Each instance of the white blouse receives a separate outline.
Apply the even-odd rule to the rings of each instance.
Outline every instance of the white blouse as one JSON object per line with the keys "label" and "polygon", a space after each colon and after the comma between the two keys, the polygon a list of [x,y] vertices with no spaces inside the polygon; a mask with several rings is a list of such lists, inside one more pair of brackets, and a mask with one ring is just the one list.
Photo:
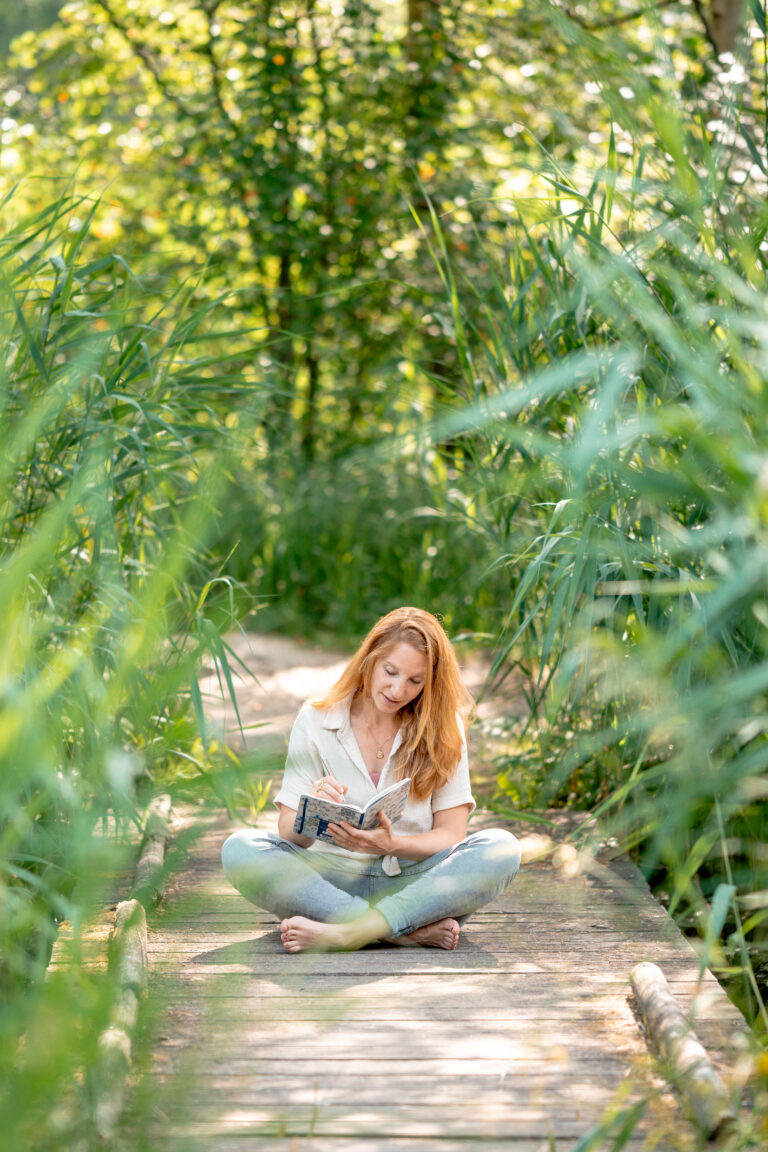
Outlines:
{"label": "white blouse", "polygon": [[[304,704],[292,728],[282,784],[274,803],[296,810],[301,795],[310,792],[314,782],[328,771],[347,788],[344,800],[361,808],[377,793],[395,782],[393,760],[402,739],[401,730],[396,733],[389,755],[382,769],[377,790],[366,767],[350,722],[351,697],[327,711],[317,710],[309,701]],[[433,813],[466,804],[472,812],[475,807],[470,785],[467,747],[461,718],[456,715],[462,737],[462,751],[456,773],[448,782],[422,801],[409,796],[403,814],[392,826],[398,835],[408,836],[430,831],[433,826]],[[354,853],[325,841],[312,841],[311,849],[363,859],[377,858],[364,853]],[[400,871],[392,857],[383,857],[384,869],[390,876]]]}

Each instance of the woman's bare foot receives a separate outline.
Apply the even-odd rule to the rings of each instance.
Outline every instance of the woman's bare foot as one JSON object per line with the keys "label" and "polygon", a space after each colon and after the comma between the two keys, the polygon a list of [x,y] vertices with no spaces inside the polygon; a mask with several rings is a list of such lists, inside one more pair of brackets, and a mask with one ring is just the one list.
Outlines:
{"label": "woman's bare foot", "polygon": [[406,946],[421,946],[439,948],[450,951],[455,949],[459,939],[460,927],[456,920],[449,918],[445,918],[421,927],[410,933],[393,938],[396,944]]}
{"label": "woman's bare foot", "polygon": [[385,919],[375,909],[371,909],[354,921],[338,924],[318,922],[301,916],[296,916],[283,920],[280,925],[281,937],[284,948],[289,952],[312,951],[340,951],[355,950],[373,941],[387,936],[391,930]]}
{"label": "woman's bare foot", "polygon": [[348,950],[352,946],[347,939],[346,926],[317,922],[301,916],[295,916],[281,922],[280,929],[283,946],[288,952]]}

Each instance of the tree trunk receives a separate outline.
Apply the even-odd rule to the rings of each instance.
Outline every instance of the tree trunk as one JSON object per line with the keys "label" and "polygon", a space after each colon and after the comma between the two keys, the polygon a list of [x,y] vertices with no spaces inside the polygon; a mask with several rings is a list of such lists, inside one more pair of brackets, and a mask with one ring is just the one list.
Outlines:
{"label": "tree trunk", "polygon": [[718,56],[734,52],[743,23],[744,9],[744,0],[709,0],[708,6],[703,0],[694,0],[695,7],[705,27],[708,38]]}

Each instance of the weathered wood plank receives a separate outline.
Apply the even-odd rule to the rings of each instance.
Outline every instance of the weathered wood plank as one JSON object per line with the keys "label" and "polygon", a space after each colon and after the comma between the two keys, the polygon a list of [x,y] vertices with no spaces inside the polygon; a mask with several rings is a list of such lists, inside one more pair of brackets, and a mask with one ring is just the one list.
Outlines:
{"label": "weathered wood plank", "polygon": [[290,1116],[256,1112],[251,1118],[241,1117],[237,1111],[225,1121],[205,1123],[203,1118],[193,1128],[185,1127],[180,1130],[210,1139],[228,1132],[243,1134],[305,1137],[309,1135],[343,1136],[353,1134],[363,1138],[387,1134],[391,1137],[418,1136],[436,1139],[450,1136],[472,1141],[478,1128],[488,1136],[498,1138],[513,1131],[519,1136],[528,1138],[546,1133],[561,1137],[568,1137],[575,1143],[583,1133],[585,1117],[579,1113],[550,1119],[546,1109],[533,1109],[528,1113],[498,1113],[486,1108],[465,1107],[458,1116],[445,1109],[439,1122],[430,1124],[424,1117],[422,1110],[406,1112],[389,1108],[363,1108],[350,1112],[332,1108],[307,1107]]}
{"label": "weathered wood plank", "polygon": [[[457,1060],[440,1062],[439,1066],[430,1062],[419,1061],[423,1068],[437,1079],[442,1075],[454,1083],[459,1100],[463,1094],[463,1082],[475,1077],[492,1087],[491,1092],[495,1097],[498,1078],[502,1071],[510,1078],[520,1082],[518,1091],[523,1092],[546,1090],[555,1074],[568,1086],[568,1091],[577,1093],[586,1110],[586,1115],[596,1121],[602,1110],[614,1099],[623,1098],[628,1068],[619,1069],[619,1061],[600,1058],[598,1053],[593,1059],[579,1058],[570,1065],[564,1060],[544,1059],[498,1062],[488,1062],[489,1074],[486,1078],[471,1066],[477,1061]],[[241,1100],[256,1099],[290,1103],[298,1098],[292,1082],[297,1062],[279,1062],[273,1070],[265,1059],[260,1062],[235,1060],[230,1069],[222,1058],[211,1063],[210,1074],[224,1084],[231,1075],[233,1088],[242,1086]],[[190,1054],[179,1051],[157,1061],[153,1071],[153,1087],[164,1083],[170,1086],[169,1097],[196,1112],[199,1091],[206,1086],[202,1071],[190,1066]],[[316,1054],[300,1061],[304,1085],[332,1077],[346,1083],[348,1076],[343,1060],[336,1058],[326,1063]],[[370,1081],[386,1075],[387,1081],[397,1070],[397,1064],[378,1063],[375,1069],[365,1064]],[[434,1115],[430,1088],[426,1085],[422,1099]],[[673,1107],[667,1117],[676,1123],[680,1122],[679,1115]],[[593,1084],[593,1092],[582,1091],[582,1086]],[[397,1097],[394,1089],[388,1098],[390,1102]]]}
{"label": "weathered wood plank", "polygon": [[[259,1133],[243,1137],[235,1133],[220,1133],[215,1136],[196,1137],[188,1132],[168,1137],[168,1152],[178,1149],[182,1152],[465,1152],[477,1148],[487,1152],[573,1152],[574,1137],[552,1135],[531,1137],[519,1135],[512,1129],[502,1140],[477,1136],[469,1143],[465,1140],[444,1136],[438,1139],[414,1136],[405,1137],[382,1134],[348,1137],[308,1135],[289,1138],[280,1133],[270,1136]],[[660,1136],[651,1147],[646,1136],[631,1139],[622,1147],[629,1152],[648,1152],[652,1146],[654,1152],[678,1152],[683,1146],[674,1136],[671,1142]]]}
{"label": "weathered wood plank", "polygon": [[198,1035],[193,1042],[189,1034],[179,1033],[174,1041],[158,1046],[155,1056],[155,1073],[160,1077],[166,1073],[196,1079],[197,1074],[260,1080],[259,1093],[277,1091],[277,1082],[300,1066],[307,1076],[330,1075],[341,1077],[349,1075],[349,1062],[356,1058],[372,1077],[397,1073],[406,1067],[414,1077],[424,1070],[437,1074],[438,1070],[456,1078],[503,1070],[516,1077],[546,1075],[557,1069],[569,1083],[578,1083],[580,1077],[598,1077],[605,1103],[621,1079],[647,1065],[647,1053],[624,1039],[614,1049],[608,1047],[610,1037],[591,1049],[572,1043],[542,1047],[537,1051],[530,1047],[514,1056],[508,1052],[495,1057],[491,1054],[484,1059],[473,1056],[441,1057],[420,1052],[417,1060],[407,1060],[394,1049],[394,1044],[372,1065],[337,1048],[326,1055],[322,1045],[292,1048],[286,1057],[268,1059],[262,1051],[244,1054],[241,1044],[234,1053],[228,1045],[206,1046],[203,1065],[198,1064]]}
{"label": "weathered wood plank", "polygon": [[555,951],[548,953],[513,950],[511,955],[494,958],[467,949],[457,950],[450,965],[440,956],[425,949],[405,960],[406,950],[350,954],[352,959],[344,959],[340,953],[326,954],[322,958],[308,953],[295,954],[287,961],[276,940],[274,950],[257,950],[239,945],[226,946],[220,949],[193,949],[161,952],[150,948],[151,961],[162,970],[187,975],[205,968],[211,973],[248,975],[253,970],[280,976],[287,969],[294,976],[312,974],[348,972],[353,975],[387,976],[396,971],[402,973],[490,973],[507,974],[531,972],[578,976],[584,972],[599,973],[603,971],[608,978],[615,978],[643,960],[651,960],[671,969],[673,973],[695,979],[696,963],[670,948],[612,948],[609,959],[598,947],[584,948],[566,957]]}
{"label": "weathered wood plank", "polygon": [[[385,1005],[381,1007],[336,1005],[323,1001],[307,1004],[306,1000],[295,1002],[288,998],[277,1009],[273,1000],[263,1004],[246,1000],[241,1003],[235,1000],[223,1011],[218,1006],[211,1011],[201,1005],[195,1010],[184,1008],[180,1011],[199,1021],[205,1020],[208,1035],[216,1035],[210,1029],[227,1028],[242,1022],[244,1015],[255,1025],[272,1024],[278,1011],[282,1021],[298,1021],[310,1024],[342,1020],[347,1025],[395,1023],[407,1019],[407,1008]],[[488,1022],[501,1021],[508,1027],[524,1023],[529,1026],[534,1023],[559,1022],[566,1016],[570,1021],[581,1026],[598,1016],[612,1027],[618,1027],[622,1014],[618,1004],[597,1001],[591,1004],[565,1003],[561,1005],[551,1001],[543,1004],[528,1004],[515,1011],[505,1006],[495,1013],[490,1005],[462,1012],[462,1019],[466,1025],[484,1025]],[[446,1021],[455,1009],[427,1004],[419,1010],[419,1019],[424,1022]],[[695,1018],[697,1024],[705,1022],[720,1023],[720,1018],[715,1009],[710,1009],[709,1014],[701,1013]],[[637,1026],[633,1017],[627,1024],[634,1032]],[[167,1013],[168,1020],[175,1019],[174,1009],[170,1008]]]}
{"label": "weathered wood plank", "polygon": [[[453,1052],[456,1058],[475,1060],[525,1061],[535,1058],[558,1059],[565,1050],[573,1064],[591,1051],[600,1055],[610,1043],[614,1059],[619,1050],[640,1055],[636,1031],[613,1024],[607,1025],[590,1037],[577,1025],[550,1026],[538,1036],[516,1033],[503,1021],[497,1029],[484,1028],[468,1036],[458,1024],[451,1028],[439,1021],[430,1021],[428,1029],[423,1021],[398,1021],[384,1033],[380,1027],[361,1024],[350,1030],[344,1021],[338,1030],[329,1022],[286,1021],[281,1023],[280,1040],[286,1047],[290,1044],[291,1058],[310,1059],[317,1057],[354,1059],[358,1055],[373,1048],[379,1061],[400,1060],[406,1050],[410,1059],[430,1059],[446,1052]],[[216,1030],[206,1026],[206,1051],[211,1057],[231,1050],[232,1029]],[[238,1045],[257,1048],[264,1042],[264,1028],[250,1027],[238,1031]],[[192,1041],[194,1029],[180,1029],[180,1033]]]}
{"label": "weathered wood plank", "polygon": [[[591,1005],[618,995],[624,999],[629,986],[625,979],[601,979],[599,972],[586,973],[581,988],[572,987],[567,981],[541,973],[457,973],[451,983],[455,986],[448,996],[434,996],[434,981],[425,974],[402,974],[386,977],[368,987],[349,983],[342,974],[318,974],[310,980],[303,978],[269,980],[260,975],[248,977],[236,982],[211,978],[204,990],[194,988],[204,977],[195,972],[196,979],[177,980],[171,973],[155,982],[159,998],[166,1002],[187,1001],[192,995],[200,1002],[227,1004],[253,1003],[254,1008],[264,1002],[270,1012],[283,1011],[287,1004],[340,999],[344,1004],[357,1004],[362,1008],[390,1008],[395,984],[400,1003],[423,1006],[453,999],[460,995],[471,1006],[475,1001],[500,992],[514,996],[525,993],[525,999],[515,1004],[516,1013],[529,1005],[534,1011],[554,1000],[560,1005]],[[700,985],[696,979],[684,977],[667,981],[680,993],[689,998],[696,996],[702,1008],[714,1006],[718,1014],[724,1010],[719,1003],[719,986],[714,987],[711,976]],[[734,1006],[727,1009],[736,1021],[743,1018]],[[275,999],[285,1002],[281,1006],[269,1005]]]}
{"label": "weathered wood plank", "polygon": [[[478,1093],[488,1092],[493,1098],[511,1100],[531,1100],[546,1091],[548,1100],[577,1096],[580,1100],[601,1092],[600,1084],[595,1082],[595,1076],[602,1066],[595,1062],[577,1076],[563,1079],[562,1061],[551,1060],[535,1065],[523,1064],[514,1068],[514,1075],[498,1062],[464,1061],[458,1074],[457,1062],[409,1062],[407,1074],[403,1069],[388,1069],[385,1084],[381,1082],[380,1065],[364,1060],[360,1069],[350,1070],[342,1061],[318,1062],[303,1067],[300,1076],[293,1065],[285,1061],[273,1070],[274,1088],[282,1098],[299,1099],[302,1093],[332,1084],[331,1095],[354,1100],[379,1102],[396,1098],[407,1101],[412,1097],[420,1102],[444,1092],[455,1102],[475,1099]],[[268,1062],[264,1061],[260,1072],[252,1070],[225,1072],[216,1068],[211,1071],[189,1068],[185,1072],[185,1084],[193,1085],[196,1099],[217,1098],[238,1094],[239,1099],[247,1099],[251,1088],[257,1084]]]}
{"label": "weathered wood plank", "polygon": [[[581,1118],[593,1111],[606,1091],[599,1078],[578,1080],[559,1088],[555,1076],[539,1069],[538,1075],[527,1075],[511,1088],[506,1081],[500,1088],[499,1076],[467,1077],[458,1085],[456,1076],[422,1079],[409,1082],[399,1079],[377,1090],[374,1077],[352,1081],[345,1077],[329,1088],[327,1073],[319,1072],[298,1082],[287,1078],[275,1084],[275,1093],[265,1100],[259,1090],[260,1076],[240,1076],[229,1082],[221,1075],[217,1077],[215,1090],[201,1080],[194,1081],[196,1117],[200,1119],[204,1107],[209,1118],[241,1108],[245,1100],[260,1100],[262,1113],[274,1118],[295,1107],[305,1106],[346,1107],[350,1110],[367,1107],[398,1109],[422,1106],[428,1100],[435,1120],[438,1108],[470,1107],[481,1109],[486,1101],[491,1101],[500,1114],[507,1114],[513,1123],[526,1114],[538,1113],[543,1109],[569,1121],[575,1116]],[[183,1120],[187,1104],[177,1101],[175,1107]]]}
{"label": "weathered wood plank", "polygon": [[216,1122],[201,1122],[178,1128],[176,1132],[211,1139],[229,1131],[240,1136],[249,1135],[260,1137],[267,1135],[304,1137],[309,1136],[376,1138],[416,1137],[436,1139],[452,1137],[474,1142],[479,1129],[485,1138],[500,1139],[513,1133],[518,1138],[545,1137],[551,1135],[576,1141],[584,1134],[586,1115],[575,1115],[569,1117],[549,1116],[545,1107],[519,1116],[486,1106],[453,1110],[444,1108],[432,1119],[423,1108],[397,1109],[375,1107],[348,1110],[339,1108],[298,1108],[294,1114],[278,1118],[255,1108],[235,1111]]}
{"label": "weathered wood plank", "polygon": [[[676,930],[663,930],[656,926],[649,927],[646,931],[622,930],[618,925],[608,928],[594,927],[584,921],[580,926],[546,929],[547,948],[542,949],[542,929],[529,924],[524,926],[512,921],[500,924],[470,920],[464,927],[458,945],[458,953],[467,951],[467,942],[482,935],[483,939],[496,944],[503,939],[509,947],[527,950],[552,951],[550,943],[571,952],[576,955],[583,949],[603,948],[607,942],[625,942],[628,947],[654,949],[661,947],[668,950],[675,948],[679,954],[691,959],[694,954],[692,947]],[[220,944],[223,937],[235,943],[248,944],[263,941],[267,944],[278,939],[279,924],[275,920],[256,924],[237,926],[226,932],[220,932],[212,926],[181,929],[178,933],[161,929],[153,933],[153,948],[162,953],[164,943],[169,942],[174,950],[185,951],[208,944],[212,947]],[[372,945],[358,953],[367,956],[376,953],[392,953],[392,945],[380,946]]]}
{"label": "weathered wood plank", "polygon": [[[194,968],[186,972],[163,971],[152,983],[161,1000],[189,1000],[218,1002],[224,1000],[297,1000],[314,996],[350,996],[370,1002],[389,1001],[395,980],[402,985],[409,997],[421,1004],[430,997],[435,983],[430,972],[382,973],[374,983],[353,982],[345,972],[282,973],[248,972],[234,979]],[[517,1006],[568,995],[576,1002],[589,1002],[597,996],[628,995],[630,983],[622,976],[603,975],[599,970],[552,973],[522,968],[518,971],[456,971],[450,983],[458,988],[455,994],[509,995],[516,1000]],[[702,1006],[716,1006],[717,1013],[730,1015],[735,1022],[743,1023],[743,1017],[735,1007],[721,1000],[722,989],[709,974],[701,983],[687,969],[680,976],[671,975],[667,981],[688,1002],[694,1000]]]}

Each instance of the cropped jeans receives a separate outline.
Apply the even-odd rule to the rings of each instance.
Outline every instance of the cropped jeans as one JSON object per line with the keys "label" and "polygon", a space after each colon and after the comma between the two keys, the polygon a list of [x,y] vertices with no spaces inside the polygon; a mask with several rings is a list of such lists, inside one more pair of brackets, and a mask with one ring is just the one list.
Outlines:
{"label": "cropped jeans", "polygon": [[281,918],[299,915],[316,921],[340,923],[356,919],[374,907],[389,924],[393,938],[449,916],[460,921],[498,895],[511,883],[519,868],[521,856],[518,842],[512,834],[499,828],[478,832],[422,861],[400,861],[401,874],[390,878],[382,869],[382,858],[360,858],[306,849],[277,836],[246,829],[232,834],[222,847],[222,863],[227,878],[247,900]]}

